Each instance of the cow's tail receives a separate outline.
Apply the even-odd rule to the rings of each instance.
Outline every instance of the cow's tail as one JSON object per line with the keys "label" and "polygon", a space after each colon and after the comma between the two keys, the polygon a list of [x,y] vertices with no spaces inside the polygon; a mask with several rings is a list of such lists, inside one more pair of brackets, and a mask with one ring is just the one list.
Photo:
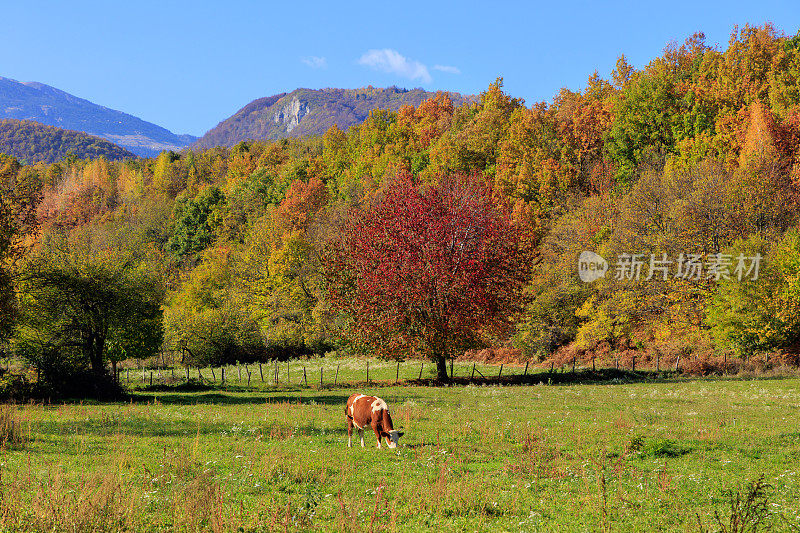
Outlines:
{"label": "cow's tail", "polygon": [[382,424],[384,431],[388,432],[394,429],[391,417],[389,413],[388,409],[384,409],[382,417]]}

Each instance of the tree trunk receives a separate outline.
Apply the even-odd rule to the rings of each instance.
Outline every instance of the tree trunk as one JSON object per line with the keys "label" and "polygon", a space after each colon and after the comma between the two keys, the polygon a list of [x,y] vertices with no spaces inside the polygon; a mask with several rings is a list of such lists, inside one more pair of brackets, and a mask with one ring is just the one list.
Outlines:
{"label": "tree trunk", "polygon": [[437,380],[443,382],[449,382],[449,377],[447,367],[446,357],[442,355],[436,355],[435,359],[437,366]]}
{"label": "tree trunk", "polygon": [[84,348],[89,358],[92,371],[97,374],[105,374],[106,370],[103,363],[104,339],[95,335],[90,338],[90,340]]}

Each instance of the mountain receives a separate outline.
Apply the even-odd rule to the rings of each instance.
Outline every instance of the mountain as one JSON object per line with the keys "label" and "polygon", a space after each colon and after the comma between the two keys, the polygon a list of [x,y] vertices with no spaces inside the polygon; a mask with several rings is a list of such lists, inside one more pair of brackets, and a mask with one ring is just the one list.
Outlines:
{"label": "mountain", "polygon": [[10,119],[0,120],[0,152],[15,156],[18,160],[30,163],[41,161],[52,163],[59,161],[69,153],[73,153],[79,158],[89,158],[104,157],[111,160],[136,157],[136,155],[106,140],[80,132],[63,129],[35,122]]}
{"label": "mountain", "polygon": [[[405,105],[416,106],[437,94],[419,89],[408,90],[395,87],[383,88],[368,87],[359,89],[341,89],[329,88],[317,90],[307,89],[298,89],[290,93],[283,93],[255,100],[205,134],[193,145],[201,149],[220,145],[231,146],[243,140],[256,139],[274,139],[324,133],[334,124],[343,130],[366,119],[370,111],[377,108],[395,110]],[[455,93],[447,93],[456,106],[473,98]]]}
{"label": "mountain", "polygon": [[0,77],[0,119],[11,119],[30,120],[61,128],[85,132],[108,140],[138,155],[148,157],[156,155],[163,150],[178,150],[194,142],[196,137],[189,135],[177,135],[164,128],[125,113],[104,107],[41,83],[35,82],[22,83],[12,79]]}

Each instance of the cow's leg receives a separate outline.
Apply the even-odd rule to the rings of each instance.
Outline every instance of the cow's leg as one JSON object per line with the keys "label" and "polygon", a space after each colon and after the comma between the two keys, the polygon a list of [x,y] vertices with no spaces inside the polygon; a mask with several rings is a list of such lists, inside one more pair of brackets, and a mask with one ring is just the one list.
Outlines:
{"label": "cow's leg", "polygon": [[352,442],[353,422],[351,418],[347,416],[348,428],[348,447],[352,447]]}
{"label": "cow's leg", "polygon": [[363,428],[359,428],[359,433],[361,440],[361,445],[362,449],[365,445],[364,442],[364,432]]}
{"label": "cow's leg", "polygon": [[379,430],[374,426],[373,425],[373,430],[375,434],[377,440],[377,444],[376,447],[381,450],[381,435]]}

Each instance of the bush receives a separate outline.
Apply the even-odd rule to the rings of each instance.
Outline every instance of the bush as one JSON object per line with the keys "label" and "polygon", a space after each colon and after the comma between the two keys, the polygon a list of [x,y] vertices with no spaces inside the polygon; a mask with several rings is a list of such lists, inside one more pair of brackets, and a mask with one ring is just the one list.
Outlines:
{"label": "bush", "polygon": [[11,372],[4,369],[0,369],[0,401],[9,402],[22,402],[26,401],[34,396],[33,385],[27,375]]}

